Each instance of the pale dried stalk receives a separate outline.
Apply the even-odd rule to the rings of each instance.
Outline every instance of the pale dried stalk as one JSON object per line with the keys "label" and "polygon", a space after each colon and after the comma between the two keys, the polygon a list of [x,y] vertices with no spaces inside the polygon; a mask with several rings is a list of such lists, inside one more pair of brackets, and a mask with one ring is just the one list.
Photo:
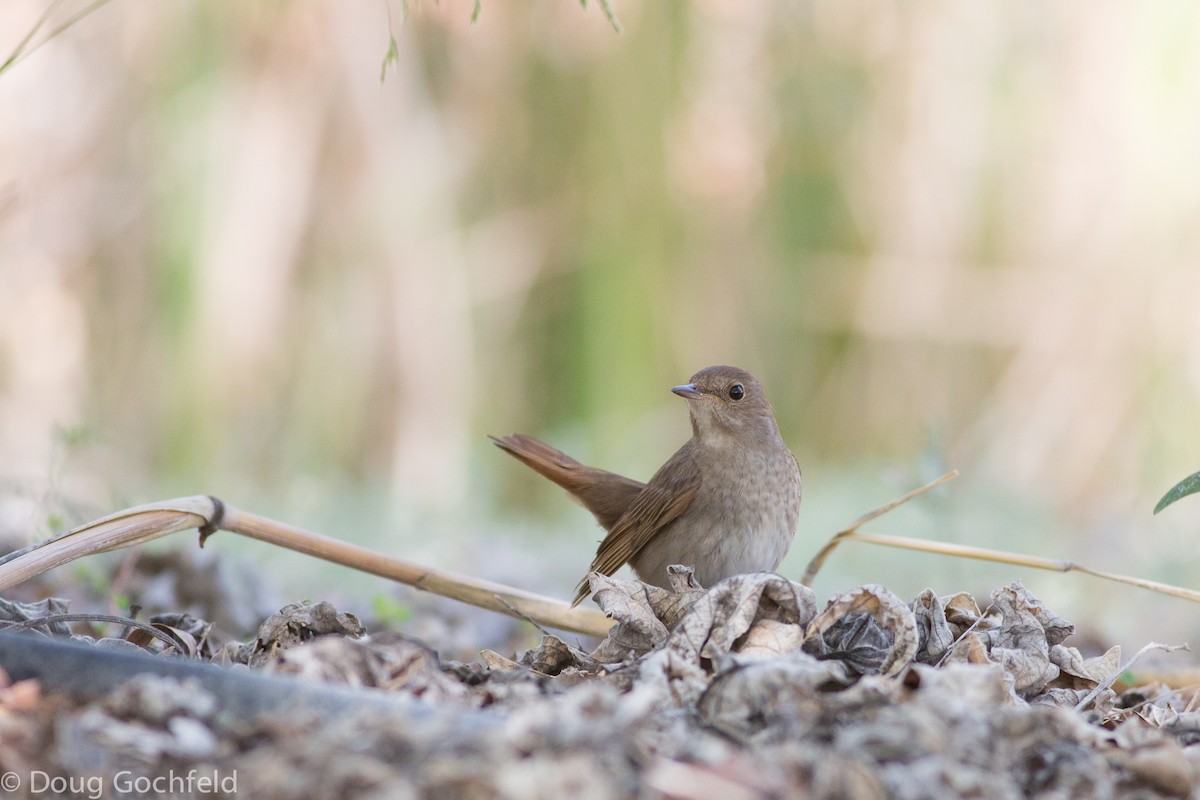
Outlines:
{"label": "pale dried stalk", "polygon": [[1069,561],[1039,557],[956,544],[941,543],[895,536],[882,536],[853,532],[841,538],[896,548],[928,552],[957,557],[984,560],[1058,572],[1077,572],[1191,601],[1200,603],[1200,592],[1194,590],[1136,577],[1092,569]]}
{"label": "pale dried stalk", "polygon": [[953,470],[936,479],[880,507],[861,516],[849,526],[835,534],[811,560],[800,582],[804,585],[810,587],[813,579],[828,557],[841,541],[852,537],[855,531],[864,524],[892,510],[906,502],[958,476],[957,470]]}
{"label": "pale dried stalk", "polygon": [[4,591],[50,569],[88,555],[133,546],[183,530],[201,528],[204,535],[218,529],[240,534],[399,582],[449,598],[513,616],[524,617],[549,627],[603,637],[613,623],[598,610],[569,607],[565,602],[499,584],[428,567],[372,551],[364,547],[305,530],[231,507],[207,496],[194,496],[134,507],[113,514],[0,560],[0,591]]}
{"label": "pale dried stalk", "polygon": [[1075,712],[1081,712],[1102,692],[1110,687],[1119,677],[1127,672],[1138,659],[1151,650],[1161,650],[1169,653],[1181,650],[1189,650],[1188,645],[1169,645],[1151,642],[1144,646],[1127,661],[1116,669],[1103,681],[1099,682],[1090,693],[1080,700],[1074,708]]}
{"label": "pale dried stalk", "polygon": [[917,496],[957,476],[956,469],[861,517],[848,527],[836,533],[810,562],[801,582],[808,587],[830,553],[843,541],[849,540],[903,549],[934,553],[956,557],[990,561],[1058,572],[1077,572],[1187,600],[1200,603],[1200,592],[1155,581],[1093,569],[1065,560],[1053,559],[976,547],[893,536],[883,536],[859,533],[859,527]]}

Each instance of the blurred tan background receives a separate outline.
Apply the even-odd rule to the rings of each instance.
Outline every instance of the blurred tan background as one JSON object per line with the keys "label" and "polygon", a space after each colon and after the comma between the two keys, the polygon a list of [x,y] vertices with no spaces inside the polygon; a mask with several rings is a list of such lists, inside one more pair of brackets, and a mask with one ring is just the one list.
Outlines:
{"label": "blurred tan background", "polygon": [[[800,533],[783,570],[794,579],[823,540],[863,512],[955,466],[963,477],[869,529],[1027,552],[1191,586],[1200,585],[1200,499],[1150,517],[1157,497],[1200,465],[1200,9],[1193,3],[689,2],[613,0],[625,32],[616,35],[594,2],[485,0],[473,26],[471,0],[387,3],[110,2],[0,75],[0,529],[27,540],[134,503],[197,492],[415,559],[565,596],[589,560],[600,531],[559,492],[489,446],[485,433],[533,432],[588,462],[646,479],[690,433],[683,404],[666,390],[708,363],[737,363],[762,379],[807,479]],[[1126,643],[1197,638],[1195,606],[1087,579],[846,546],[817,581],[819,596],[874,580],[909,598],[923,587],[985,592],[1018,576],[1065,618]],[[391,587],[230,538],[219,546],[259,562],[294,597],[366,596]],[[51,4],[46,0],[6,0],[0,7],[0,58],[8,55]],[[46,30],[84,8],[84,2],[59,2]],[[392,31],[399,59],[379,79]]]}

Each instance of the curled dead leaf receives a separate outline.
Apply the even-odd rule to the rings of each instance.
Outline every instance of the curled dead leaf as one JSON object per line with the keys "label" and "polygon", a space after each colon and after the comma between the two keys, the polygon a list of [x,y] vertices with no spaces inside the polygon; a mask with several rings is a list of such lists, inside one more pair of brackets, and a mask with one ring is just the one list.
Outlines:
{"label": "curled dead leaf", "polygon": [[894,594],[882,586],[868,583],[861,588],[833,597],[823,612],[808,623],[805,635],[805,651],[819,658],[841,660],[856,674],[896,675],[912,661],[917,652],[919,637],[916,618],[907,605]]}
{"label": "curled dead leaf", "polygon": [[694,601],[671,633],[667,646],[685,659],[710,669],[712,663],[722,655],[748,647],[755,652],[777,655],[796,651],[802,642],[801,627],[815,615],[815,596],[810,589],[773,573],[751,573],[731,577],[719,583]]}

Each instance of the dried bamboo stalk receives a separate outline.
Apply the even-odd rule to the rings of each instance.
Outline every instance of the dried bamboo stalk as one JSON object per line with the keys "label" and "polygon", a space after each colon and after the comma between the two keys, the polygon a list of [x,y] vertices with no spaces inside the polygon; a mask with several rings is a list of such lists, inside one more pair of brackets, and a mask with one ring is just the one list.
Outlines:
{"label": "dried bamboo stalk", "polygon": [[208,535],[219,529],[240,534],[402,583],[443,596],[509,615],[526,618],[548,627],[602,637],[613,624],[601,611],[573,607],[562,601],[499,584],[425,566],[372,551],[366,548],[233,508],[210,496],[193,496],[139,506],[114,513],[0,560],[0,592],[53,568],[85,556],[133,546],[183,530],[201,529],[201,546]]}
{"label": "dried bamboo stalk", "polygon": [[841,538],[890,547],[934,553],[956,557],[990,561],[1057,572],[1077,572],[1187,600],[1200,603],[1200,591],[1185,588],[1141,578],[1093,569],[1070,561],[1040,557],[957,544],[942,543],[895,536],[882,536],[852,532]]}
{"label": "dried bamboo stalk", "polygon": [[817,573],[833,550],[844,540],[850,537],[860,527],[866,523],[877,518],[916,497],[958,476],[957,470],[952,470],[936,479],[880,507],[861,516],[846,528],[834,534],[821,550],[812,558],[800,582],[806,586],[810,586]]}
{"label": "dried bamboo stalk", "polygon": [[848,527],[836,533],[810,562],[800,582],[808,587],[828,556],[841,542],[849,540],[890,547],[979,560],[984,560],[1058,572],[1077,572],[1195,602],[1200,602],[1200,591],[1185,588],[1141,578],[1092,569],[1073,562],[963,545],[915,539],[905,537],[872,535],[858,532],[859,527],[917,496],[957,476],[956,469],[859,518]]}

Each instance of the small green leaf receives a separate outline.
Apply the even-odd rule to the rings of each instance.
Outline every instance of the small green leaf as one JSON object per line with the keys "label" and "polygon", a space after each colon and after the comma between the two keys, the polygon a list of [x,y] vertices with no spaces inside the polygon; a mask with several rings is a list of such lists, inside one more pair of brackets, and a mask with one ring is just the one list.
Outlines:
{"label": "small green leaf", "polygon": [[477,20],[481,12],[481,0],[475,0],[470,20],[471,24],[474,24]]}
{"label": "small green leaf", "polygon": [[387,52],[381,66],[380,80],[381,84],[384,82],[389,65],[398,64],[398,46],[394,36],[389,33],[389,44]]}
{"label": "small green leaf", "polygon": [[1184,497],[1195,493],[1200,492],[1200,472],[1196,472],[1178,483],[1163,496],[1154,509],[1155,515],[1178,500]]}

